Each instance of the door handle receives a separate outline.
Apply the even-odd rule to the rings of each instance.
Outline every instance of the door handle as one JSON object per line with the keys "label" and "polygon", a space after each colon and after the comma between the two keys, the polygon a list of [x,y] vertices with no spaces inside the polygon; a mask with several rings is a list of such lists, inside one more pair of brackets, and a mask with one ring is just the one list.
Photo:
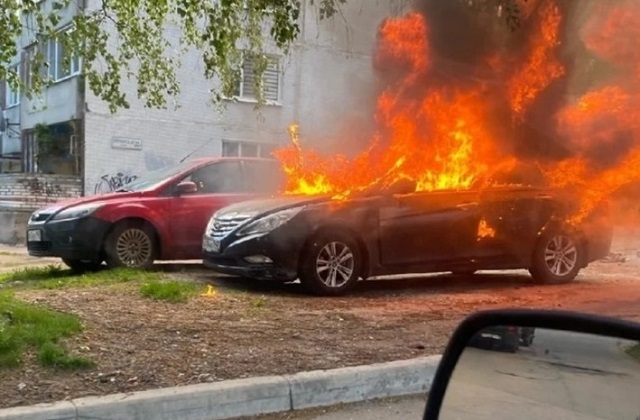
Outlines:
{"label": "door handle", "polygon": [[478,203],[476,202],[467,202],[463,203],[456,205],[456,208],[463,210],[468,210],[470,209],[478,206]]}

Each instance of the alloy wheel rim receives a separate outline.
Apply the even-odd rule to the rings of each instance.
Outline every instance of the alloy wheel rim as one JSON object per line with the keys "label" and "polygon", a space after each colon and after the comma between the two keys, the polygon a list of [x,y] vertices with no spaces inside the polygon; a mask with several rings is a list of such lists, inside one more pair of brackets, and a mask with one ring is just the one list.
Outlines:
{"label": "alloy wheel rim", "polygon": [[331,288],[338,288],[342,287],[351,279],[355,266],[355,258],[351,249],[345,243],[334,241],[325,245],[320,251],[316,259],[316,272],[322,283]]}
{"label": "alloy wheel rim", "polygon": [[116,245],[116,253],[118,258],[124,265],[133,267],[142,265],[148,261],[151,257],[152,249],[152,245],[151,240],[147,234],[141,229],[127,229],[119,236]]}
{"label": "alloy wheel rim", "polygon": [[545,263],[548,270],[554,275],[562,277],[570,273],[575,267],[577,263],[578,255],[577,247],[573,240],[569,237],[564,235],[556,235],[548,242],[545,251]]}

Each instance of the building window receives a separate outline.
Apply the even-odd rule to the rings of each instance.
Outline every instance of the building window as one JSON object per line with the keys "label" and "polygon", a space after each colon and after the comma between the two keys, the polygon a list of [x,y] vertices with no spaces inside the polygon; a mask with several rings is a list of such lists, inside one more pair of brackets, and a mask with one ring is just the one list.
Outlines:
{"label": "building window", "polygon": [[[18,89],[14,89],[10,86],[8,82],[6,82],[6,106],[11,107],[16,106],[20,104],[20,91],[18,87]],[[11,66],[11,70],[19,74],[19,65]]]}
{"label": "building window", "polygon": [[80,73],[80,60],[78,56],[74,55],[70,57],[67,57],[67,62],[65,62],[65,47],[61,37],[66,35],[67,31],[59,32],[56,38],[50,39],[46,42],[46,60],[48,64],[48,76],[51,81],[56,82]]}
{"label": "building window", "polygon": [[234,141],[223,141],[222,148],[222,157],[251,157],[272,158],[271,154],[275,149],[275,145],[271,144]]}
{"label": "building window", "polygon": [[77,175],[81,173],[81,160],[82,156],[80,138],[76,131],[80,121],[69,121],[51,125],[37,124],[35,128],[22,131],[22,165],[24,172],[67,175]]}
{"label": "building window", "polygon": [[49,39],[40,39],[35,43],[25,48],[24,57],[24,79],[27,86],[32,87],[32,75],[35,70],[33,62],[36,57],[44,61],[38,69],[41,77],[52,82],[57,82],[71,77],[77,75],[81,72],[81,61],[79,57],[75,55],[67,58],[65,62],[65,48],[64,43],[61,38],[72,29],[67,29],[57,33],[55,38]]}
{"label": "building window", "polygon": [[[281,71],[280,60],[278,56],[267,56],[268,63],[263,75],[263,96],[266,102],[278,102],[280,99]],[[239,84],[235,93],[236,97],[243,99],[256,100],[254,71],[255,67],[255,57],[246,53],[243,58]]]}

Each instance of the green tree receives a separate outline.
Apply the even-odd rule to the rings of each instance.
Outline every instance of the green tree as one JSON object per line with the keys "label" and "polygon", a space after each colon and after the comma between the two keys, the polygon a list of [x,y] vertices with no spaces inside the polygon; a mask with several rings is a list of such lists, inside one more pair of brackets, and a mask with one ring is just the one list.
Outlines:
{"label": "green tree", "polygon": [[[263,103],[261,84],[263,74],[268,63],[265,46],[269,41],[285,54],[300,33],[301,0],[90,0],[86,2],[79,0],[0,0],[0,80],[7,80],[10,86],[21,89],[29,98],[38,93],[49,83],[46,74],[47,58],[41,48],[29,56],[29,82],[25,83],[11,64],[19,53],[15,40],[22,36],[31,37],[41,45],[48,39],[57,39],[63,47],[66,64],[75,55],[83,58],[83,74],[92,92],[108,103],[112,112],[129,106],[129,101],[122,88],[123,78],[134,78],[137,82],[137,95],[147,107],[164,108],[181,90],[175,74],[186,52],[196,50],[200,52],[204,66],[204,76],[217,82],[211,85],[212,100],[216,103],[232,95],[237,85],[243,52],[254,56],[257,103]],[[316,7],[321,20],[340,12],[340,7],[347,0],[308,0],[311,6]],[[58,31],[69,11],[73,15],[71,29],[63,34]],[[167,36],[169,28],[177,28],[178,38]],[[84,3],[97,7],[81,8]]]}
{"label": "green tree", "polygon": [[[201,54],[205,77],[212,80],[211,89],[212,102],[220,104],[224,97],[231,97],[237,85],[243,54],[252,54],[255,60],[255,88],[258,104],[264,103],[261,84],[263,74],[268,64],[265,45],[272,43],[285,54],[300,33],[301,1],[307,1],[316,9],[321,20],[340,14],[340,8],[348,0],[67,0],[0,0],[0,78],[30,97],[38,93],[50,83],[46,75],[47,58],[42,48],[29,55],[28,83],[21,79],[12,64],[19,53],[16,43],[17,38],[23,36],[43,46],[47,39],[56,39],[62,44],[66,63],[74,56],[82,57],[83,63],[82,71],[90,90],[97,96],[108,103],[112,112],[129,106],[129,99],[122,89],[123,77],[137,80],[137,95],[148,108],[164,108],[181,91],[176,74],[185,52],[196,50]],[[459,0],[482,9],[503,7],[509,24],[517,23],[518,7],[516,2],[528,0]],[[60,18],[70,12],[73,16],[71,30],[59,33],[60,26],[67,23]],[[169,37],[167,28],[177,28],[179,37]],[[92,6],[83,10],[82,3]]]}

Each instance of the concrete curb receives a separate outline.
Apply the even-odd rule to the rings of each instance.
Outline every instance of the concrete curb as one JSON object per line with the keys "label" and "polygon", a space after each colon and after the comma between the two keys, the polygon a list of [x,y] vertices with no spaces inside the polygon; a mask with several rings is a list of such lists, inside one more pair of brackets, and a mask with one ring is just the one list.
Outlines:
{"label": "concrete curb", "polygon": [[150,419],[166,420],[183,419],[201,419],[205,420],[224,419],[339,404],[356,402],[386,397],[408,395],[428,392],[441,356],[437,355],[414,359],[370,365],[329,370],[304,372],[291,375],[251,378],[136,392],[128,394],[116,394],[100,397],[89,397],[55,403],[5,409],[0,410],[0,419],[11,420]]}

